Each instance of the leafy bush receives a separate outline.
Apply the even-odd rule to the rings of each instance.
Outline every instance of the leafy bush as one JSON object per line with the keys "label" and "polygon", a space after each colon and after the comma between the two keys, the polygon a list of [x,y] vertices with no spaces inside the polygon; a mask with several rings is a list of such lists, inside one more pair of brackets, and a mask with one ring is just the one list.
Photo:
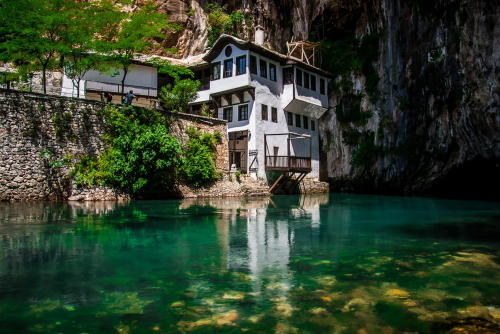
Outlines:
{"label": "leafy bush", "polygon": [[367,122],[374,114],[370,111],[366,111],[362,110],[361,105],[361,100],[362,96],[353,94],[346,94],[342,99],[341,103],[335,108],[335,113],[338,121],[343,124],[347,124],[352,123],[358,126],[364,126]]}
{"label": "leafy bush", "polygon": [[216,180],[220,176],[215,166],[215,148],[221,136],[220,133],[213,134],[203,133],[198,129],[191,127],[185,130],[189,137],[186,147],[183,161],[182,172],[184,178],[186,182],[196,187],[199,187],[210,183]]}
{"label": "leafy bush", "polygon": [[76,164],[71,173],[77,185],[85,187],[100,185],[112,187],[133,195],[146,195],[166,193],[181,177],[185,182],[197,187],[208,184],[220,176],[215,167],[215,149],[222,136],[220,133],[211,134],[202,132],[195,127],[191,127],[186,130],[189,138],[185,146],[175,137],[169,134],[167,121],[165,117],[156,111],[129,106],[118,109],[114,106],[109,105],[104,109],[103,114],[107,127],[105,138],[110,147],[98,157],[84,157]]}
{"label": "leafy bush", "polygon": [[163,87],[160,93],[160,97],[159,98],[162,105],[166,110],[174,112],[184,112],[188,109],[189,103],[197,98],[198,93],[198,89],[200,85],[199,81],[188,79],[184,79],[176,82],[173,86],[169,84],[169,85]]}
{"label": "leafy bush", "polygon": [[159,192],[172,185],[175,180],[176,173],[181,161],[181,145],[177,138],[169,135],[167,127],[161,124],[153,125],[142,125],[137,121],[133,121],[127,131],[114,138],[110,149],[105,152],[100,160],[100,166],[104,183],[133,194]]}
{"label": "leafy bush", "polygon": [[179,140],[169,134],[165,119],[158,112],[141,108],[129,107],[118,109],[113,106],[107,106],[104,111],[104,115],[108,129],[104,139],[110,144],[110,148],[98,157],[83,157],[72,171],[76,183],[82,186],[105,185],[113,187],[134,195],[138,194],[162,192],[173,184],[182,160],[182,146]]}
{"label": "leafy bush", "polygon": [[208,13],[208,23],[209,27],[208,34],[208,46],[212,46],[219,37],[223,34],[229,34],[235,36],[244,37],[244,32],[243,30],[244,26],[253,26],[251,17],[246,17],[244,13],[240,10],[235,11],[229,14],[225,12],[221,6],[217,4],[209,4],[205,7]]}
{"label": "leafy bush", "polygon": [[352,159],[352,164],[357,167],[368,167],[375,162],[376,158],[381,152],[381,148],[375,144],[374,137],[374,133],[370,131],[366,131],[363,135],[363,137],[353,152]]}

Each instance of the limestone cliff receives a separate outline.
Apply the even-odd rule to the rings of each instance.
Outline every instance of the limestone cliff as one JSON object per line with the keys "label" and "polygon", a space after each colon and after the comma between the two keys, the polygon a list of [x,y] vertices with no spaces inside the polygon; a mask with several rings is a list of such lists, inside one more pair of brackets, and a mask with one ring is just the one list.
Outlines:
{"label": "limestone cliff", "polygon": [[[228,11],[239,9],[249,14],[268,31],[268,44],[280,51],[290,38],[320,40],[334,47],[326,51],[328,67],[336,57],[349,62],[343,67],[341,61],[334,61],[331,108],[321,121],[322,155],[323,178],[331,180],[335,190],[407,193],[459,193],[476,197],[486,194],[498,198],[500,181],[500,124],[498,79],[500,72],[500,2],[488,0],[230,0],[220,2]],[[165,44],[178,47],[180,57],[197,53],[205,49],[207,26],[203,8],[208,1],[184,0],[156,0],[171,17],[187,28]],[[370,42],[363,47],[364,40]]]}

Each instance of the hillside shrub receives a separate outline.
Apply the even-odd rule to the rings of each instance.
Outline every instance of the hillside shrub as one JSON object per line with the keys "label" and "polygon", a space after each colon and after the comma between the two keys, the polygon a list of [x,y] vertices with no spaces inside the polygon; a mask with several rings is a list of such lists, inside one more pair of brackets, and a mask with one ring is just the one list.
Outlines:
{"label": "hillside shrub", "polygon": [[182,80],[176,81],[174,85],[169,84],[161,89],[159,98],[162,105],[164,109],[174,112],[186,112],[188,108],[190,102],[196,99],[198,95],[198,90],[200,86],[200,82],[196,80],[186,79]]}
{"label": "hillside shrub", "polygon": [[212,134],[208,133],[202,133],[198,128],[191,127],[186,130],[189,138],[186,146],[181,170],[184,180],[189,184],[196,187],[200,187],[212,183],[220,177],[219,173],[216,169],[215,162],[215,149],[217,144],[221,138],[221,134],[219,133]]}

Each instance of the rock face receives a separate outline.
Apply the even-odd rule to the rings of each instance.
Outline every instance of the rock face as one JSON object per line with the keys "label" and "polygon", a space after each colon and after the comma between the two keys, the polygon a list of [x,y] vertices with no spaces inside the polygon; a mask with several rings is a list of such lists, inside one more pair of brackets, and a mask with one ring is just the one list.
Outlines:
{"label": "rock face", "polygon": [[[500,124],[498,79],[500,72],[500,2],[487,0],[291,0],[217,1],[230,11],[238,9],[252,15],[255,22],[264,26],[267,32],[267,43],[278,51],[284,51],[285,43],[293,38],[298,39],[323,40],[334,45],[335,56],[360,57],[360,66],[335,68],[331,102],[332,107],[321,120],[322,176],[333,184],[333,190],[364,191],[395,193],[414,193],[450,194],[492,197],[500,196],[497,190],[500,183]],[[187,28],[179,34],[175,43],[182,56],[198,53],[205,48],[207,25],[204,11],[205,1],[157,0],[163,8]],[[362,41],[371,36],[369,49],[360,48],[357,54],[349,54],[338,41],[345,41],[349,38]],[[339,117],[339,110],[348,114],[365,113],[364,121],[347,121]],[[183,21],[186,7],[192,8],[188,20]],[[364,51],[374,52],[369,59]]]}

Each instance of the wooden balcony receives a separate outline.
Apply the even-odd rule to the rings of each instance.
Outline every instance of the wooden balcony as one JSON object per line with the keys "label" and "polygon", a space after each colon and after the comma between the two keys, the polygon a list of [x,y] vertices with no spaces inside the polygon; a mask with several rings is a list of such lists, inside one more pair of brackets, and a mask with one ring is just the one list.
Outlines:
{"label": "wooden balcony", "polygon": [[285,156],[265,156],[265,169],[269,171],[282,171],[302,173],[307,173],[312,171],[311,162],[311,157]]}

